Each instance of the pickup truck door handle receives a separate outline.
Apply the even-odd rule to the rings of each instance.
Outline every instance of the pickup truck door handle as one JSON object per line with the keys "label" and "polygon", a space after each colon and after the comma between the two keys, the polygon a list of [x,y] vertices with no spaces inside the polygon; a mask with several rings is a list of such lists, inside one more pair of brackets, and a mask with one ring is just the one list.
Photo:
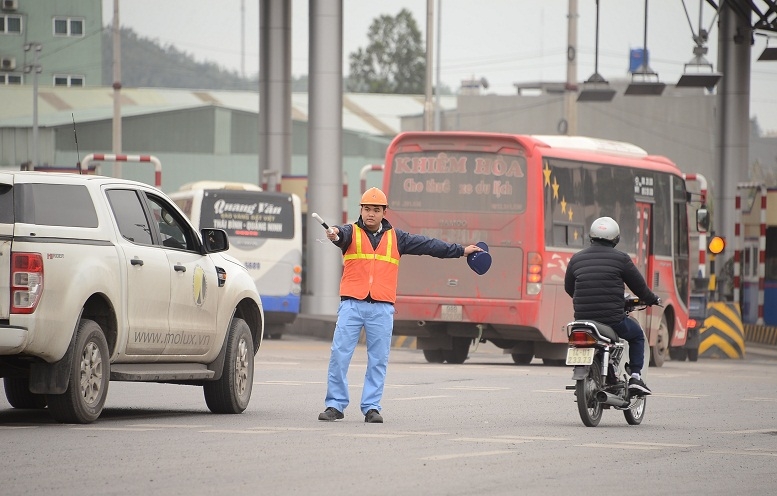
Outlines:
{"label": "pickup truck door handle", "polygon": [[180,272],[186,272],[186,268],[184,265],[176,264],[174,266],[174,270]]}
{"label": "pickup truck door handle", "polygon": [[133,266],[137,265],[138,266],[143,266],[144,264],[143,260],[138,258],[132,258],[130,262]]}

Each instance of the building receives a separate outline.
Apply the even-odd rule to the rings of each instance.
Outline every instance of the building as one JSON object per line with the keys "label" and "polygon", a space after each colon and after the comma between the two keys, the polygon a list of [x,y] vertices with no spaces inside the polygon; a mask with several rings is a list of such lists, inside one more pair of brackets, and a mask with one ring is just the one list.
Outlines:
{"label": "building", "polygon": [[88,87],[102,85],[102,9],[101,0],[0,0],[0,85],[11,85],[32,84],[37,73],[38,82],[41,86]]}

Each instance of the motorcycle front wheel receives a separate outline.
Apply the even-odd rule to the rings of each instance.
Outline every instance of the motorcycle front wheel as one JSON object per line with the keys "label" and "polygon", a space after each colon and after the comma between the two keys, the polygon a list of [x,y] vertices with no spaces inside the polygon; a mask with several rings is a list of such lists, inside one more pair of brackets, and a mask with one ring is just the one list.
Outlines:
{"label": "motorcycle front wheel", "polygon": [[576,381],[576,390],[577,404],[580,417],[585,426],[590,427],[596,427],[600,422],[603,411],[603,405],[594,399],[596,394],[601,388],[601,371],[598,356],[589,367],[587,375],[582,379]]}
{"label": "motorcycle front wheel", "polygon": [[639,425],[642,421],[645,415],[646,401],[646,397],[643,396],[639,397],[633,397],[628,409],[624,410],[624,415],[629,425]]}

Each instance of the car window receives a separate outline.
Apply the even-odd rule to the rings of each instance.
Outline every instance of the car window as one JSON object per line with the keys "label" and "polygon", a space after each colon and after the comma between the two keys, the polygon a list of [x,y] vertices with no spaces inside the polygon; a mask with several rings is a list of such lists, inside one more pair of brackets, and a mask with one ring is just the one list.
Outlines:
{"label": "car window", "polygon": [[14,224],[13,194],[13,189],[11,185],[5,184],[0,184],[0,223],[7,224]]}
{"label": "car window", "polygon": [[82,185],[52,184],[32,184],[18,184],[14,190],[15,211],[17,218],[17,222],[40,225],[91,228],[98,228],[98,221],[97,214],[88,189]]}
{"label": "car window", "polygon": [[161,198],[147,194],[148,204],[151,211],[153,221],[157,224],[161,237],[161,241],[162,245],[168,248],[191,250],[196,250],[193,233],[190,228],[181,218],[175,209]]}
{"label": "car window", "polygon": [[134,243],[152,245],[153,241],[149,224],[139,197],[134,190],[127,190],[115,189],[107,191],[107,196],[121,233],[124,238]]}

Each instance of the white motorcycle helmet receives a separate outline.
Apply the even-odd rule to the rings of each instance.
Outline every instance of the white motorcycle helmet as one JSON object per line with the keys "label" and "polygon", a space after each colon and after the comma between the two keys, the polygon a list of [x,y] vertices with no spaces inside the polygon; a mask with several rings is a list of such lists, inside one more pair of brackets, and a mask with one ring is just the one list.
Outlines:
{"label": "white motorcycle helmet", "polygon": [[600,217],[593,222],[590,228],[589,235],[590,240],[601,240],[610,243],[613,247],[618,244],[620,237],[620,231],[618,223],[610,217]]}

